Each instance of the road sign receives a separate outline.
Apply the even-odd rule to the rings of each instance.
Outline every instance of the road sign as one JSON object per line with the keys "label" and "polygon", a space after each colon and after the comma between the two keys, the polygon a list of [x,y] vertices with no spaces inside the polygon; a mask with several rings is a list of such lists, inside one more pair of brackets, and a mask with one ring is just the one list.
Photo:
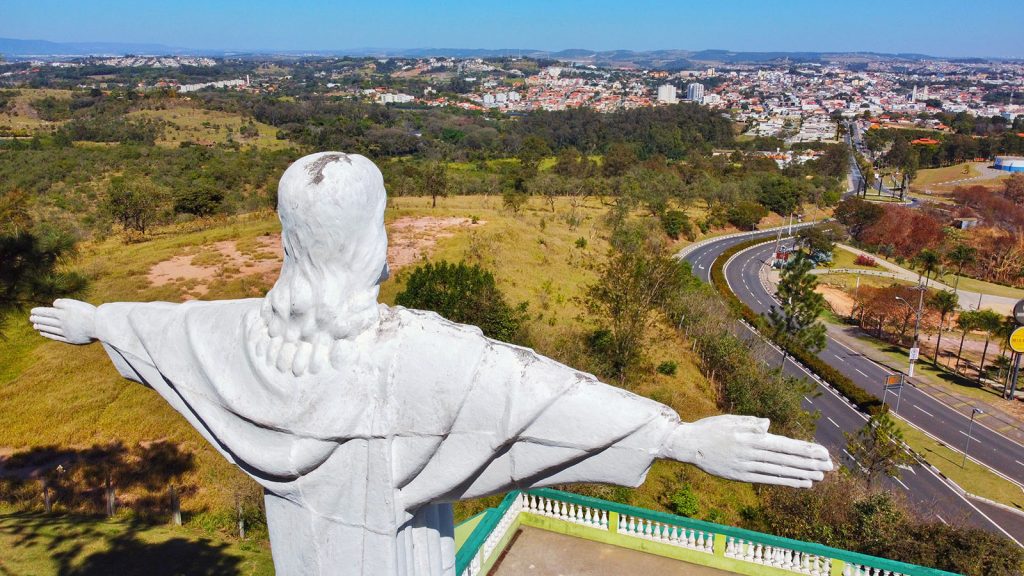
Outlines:
{"label": "road sign", "polygon": [[1014,318],[1018,325],[1024,325],[1024,300],[1019,300],[1014,306],[1013,310],[1013,314]]}
{"label": "road sign", "polygon": [[886,377],[885,386],[887,388],[895,388],[903,385],[903,374],[893,374]]}
{"label": "road sign", "polygon": [[1019,353],[1024,353],[1024,326],[1020,326],[1013,330],[1010,335],[1009,340],[1009,345],[1012,350]]}
{"label": "road sign", "polygon": [[918,347],[914,347],[909,350],[909,360],[913,362],[914,361],[918,360],[919,356],[919,349]]}

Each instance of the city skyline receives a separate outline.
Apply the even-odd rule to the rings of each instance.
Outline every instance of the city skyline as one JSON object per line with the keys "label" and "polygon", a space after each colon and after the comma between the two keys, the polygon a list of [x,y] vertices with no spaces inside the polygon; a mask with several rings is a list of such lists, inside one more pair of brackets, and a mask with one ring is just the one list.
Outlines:
{"label": "city skyline", "polygon": [[1018,7],[1012,2],[1001,0],[976,5],[953,1],[890,3],[868,0],[853,7],[795,0],[782,6],[740,1],[726,9],[708,4],[678,4],[649,1],[628,4],[600,1],[581,6],[568,2],[546,3],[528,0],[511,5],[491,5],[459,1],[446,3],[444,10],[407,0],[375,5],[344,3],[333,7],[298,1],[285,7],[263,0],[244,3],[232,0],[211,4],[187,0],[172,5],[140,5],[121,0],[85,4],[43,0],[35,2],[10,1],[0,28],[0,37],[59,42],[98,42],[158,44],[195,51],[253,51],[257,52],[437,49],[527,49],[553,52],[566,49],[651,51],[720,49],[742,52],[846,52],[915,53],[938,57],[1024,58],[1024,42],[1014,29],[1021,20],[1013,17]]}

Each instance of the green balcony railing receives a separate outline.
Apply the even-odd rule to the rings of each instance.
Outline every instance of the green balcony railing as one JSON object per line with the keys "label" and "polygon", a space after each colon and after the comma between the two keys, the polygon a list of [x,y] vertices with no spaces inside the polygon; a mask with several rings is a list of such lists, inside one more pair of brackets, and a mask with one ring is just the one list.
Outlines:
{"label": "green balcony railing", "polygon": [[457,541],[460,535],[465,538],[456,554],[456,573],[460,576],[479,576],[489,572],[520,526],[529,526],[741,574],[753,576],[780,576],[798,574],[813,576],[938,576],[953,573],[861,554],[813,543],[804,542],[549,489],[537,489],[524,492],[509,492],[501,504],[457,528]]}

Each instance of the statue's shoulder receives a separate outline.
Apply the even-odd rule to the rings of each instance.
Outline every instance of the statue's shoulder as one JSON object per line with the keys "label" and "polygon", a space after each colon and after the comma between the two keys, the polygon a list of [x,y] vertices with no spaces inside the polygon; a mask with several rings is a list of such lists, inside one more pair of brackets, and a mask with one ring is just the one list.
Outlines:
{"label": "statue's shoulder", "polygon": [[400,330],[405,333],[418,333],[429,336],[444,336],[462,338],[480,339],[484,338],[482,330],[476,326],[453,322],[432,311],[411,309],[400,306],[382,306],[381,310],[382,328]]}

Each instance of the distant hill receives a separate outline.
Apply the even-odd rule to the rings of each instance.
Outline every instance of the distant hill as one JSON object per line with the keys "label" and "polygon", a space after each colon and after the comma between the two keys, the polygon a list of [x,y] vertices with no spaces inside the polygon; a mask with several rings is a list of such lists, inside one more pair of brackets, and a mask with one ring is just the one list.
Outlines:
{"label": "distant hill", "polygon": [[0,38],[0,54],[10,58],[69,56],[111,55],[137,54],[144,55],[164,55],[190,53],[189,50],[158,44],[122,43],[112,42],[55,42],[44,40],[29,40],[6,38]]}
{"label": "distant hill", "polygon": [[[196,49],[154,44],[103,42],[59,42],[0,38],[0,54],[9,59],[42,58],[135,54],[140,55],[190,55],[251,57],[282,56],[346,56],[419,58],[430,57],[477,58],[520,57],[543,58],[603,66],[628,66],[651,69],[676,70],[692,69],[717,64],[809,63],[891,61],[915,62],[940,59],[929,55],[910,53],[893,54],[870,52],[782,52],[778,51],[748,52],[719,49],[690,50],[672,49],[642,51],[624,50],[597,51],[579,48],[551,51],[528,48],[478,49],[462,48],[358,48],[327,50],[289,50],[283,51],[261,50]],[[1006,59],[971,58],[954,58],[960,62],[981,62]]]}

